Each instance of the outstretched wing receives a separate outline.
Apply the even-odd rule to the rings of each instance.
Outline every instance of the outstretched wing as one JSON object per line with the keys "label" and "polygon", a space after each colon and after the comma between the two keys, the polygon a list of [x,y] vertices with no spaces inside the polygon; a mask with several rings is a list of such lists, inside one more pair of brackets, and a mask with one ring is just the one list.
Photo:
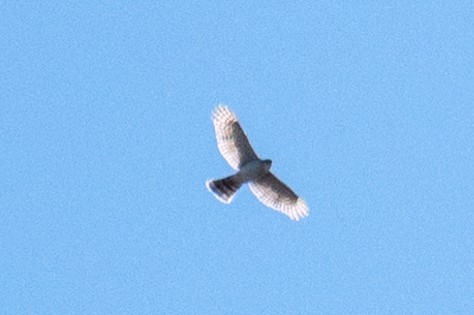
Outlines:
{"label": "outstretched wing", "polygon": [[219,105],[214,111],[212,117],[216,135],[218,147],[220,152],[224,158],[234,170],[239,170],[240,167],[250,161],[258,159],[238,121],[236,115],[225,106]]}
{"label": "outstretched wing", "polygon": [[269,171],[267,174],[255,181],[249,183],[249,185],[251,190],[260,202],[271,208],[287,215],[293,220],[298,220],[309,215],[309,209],[304,200],[300,198],[287,186],[272,174]]}

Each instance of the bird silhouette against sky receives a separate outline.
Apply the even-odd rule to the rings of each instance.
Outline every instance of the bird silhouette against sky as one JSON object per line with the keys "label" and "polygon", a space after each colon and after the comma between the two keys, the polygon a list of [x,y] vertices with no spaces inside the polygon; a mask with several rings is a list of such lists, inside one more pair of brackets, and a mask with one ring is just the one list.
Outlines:
{"label": "bird silhouette against sky", "polygon": [[205,185],[221,202],[230,203],[238,190],[244,183],[248,183],[252,192],[257,198],[263,204],[288,216],[293,220],[298,220],[309,215],[309,209],[305,201],[296,195],[293,191],[270,172],[272,161],[268,159],[264,160],[260,159],[254,151],[246,135],[240,125],[236,116],[227,106],[220,105],[213,111],[212,118],[215,129],[218,147],[220,152],[224,158],[237,173],[233,175],[217,180],[208,180]]}

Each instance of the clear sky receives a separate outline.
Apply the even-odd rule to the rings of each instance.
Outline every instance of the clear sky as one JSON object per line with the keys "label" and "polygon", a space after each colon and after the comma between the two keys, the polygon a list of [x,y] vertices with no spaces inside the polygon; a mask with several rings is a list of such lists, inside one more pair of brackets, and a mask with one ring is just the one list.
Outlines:
{"label": "clear sky", "polygon": [[[474,314],[474,7],[471,1],[343,1],[261,1],[112,1],[11,1],[1,4],[0,21],[0,314]],[[273,172],[306,200],[312,213],[297,223],[259,203],[245,186],[230,205],[221,204],[205,187],[205,180],[233,173],[218,152],[210,116],[213,108],[223,102],[235,111],[259,156],[273,160]]]}

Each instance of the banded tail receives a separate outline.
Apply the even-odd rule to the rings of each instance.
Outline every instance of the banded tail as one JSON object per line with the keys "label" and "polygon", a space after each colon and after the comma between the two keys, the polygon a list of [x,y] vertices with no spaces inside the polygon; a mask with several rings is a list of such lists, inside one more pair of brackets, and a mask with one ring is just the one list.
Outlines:
{"label": "banded tail", "polygon": [[225,203],[230,203],[234,196],[237,191],[243,184],[238,175],[234,175],[218,180],[208,180],[206,183],[206,187],[212,192],[213,192],[217,199]]}

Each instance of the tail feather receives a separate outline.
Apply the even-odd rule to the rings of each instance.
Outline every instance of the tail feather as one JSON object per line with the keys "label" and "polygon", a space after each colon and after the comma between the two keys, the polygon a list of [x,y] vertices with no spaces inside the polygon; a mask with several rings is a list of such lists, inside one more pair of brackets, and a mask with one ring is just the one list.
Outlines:
{"label": "tail feather", "polygon": [[222,202],[226,203],[230,203],[238,189],[242,186],[242,182],[236,174],[231,176],[217,180],[208,180],[206,183],[206,187],[212,192],[213,192],[217,199],[218,199]]}

